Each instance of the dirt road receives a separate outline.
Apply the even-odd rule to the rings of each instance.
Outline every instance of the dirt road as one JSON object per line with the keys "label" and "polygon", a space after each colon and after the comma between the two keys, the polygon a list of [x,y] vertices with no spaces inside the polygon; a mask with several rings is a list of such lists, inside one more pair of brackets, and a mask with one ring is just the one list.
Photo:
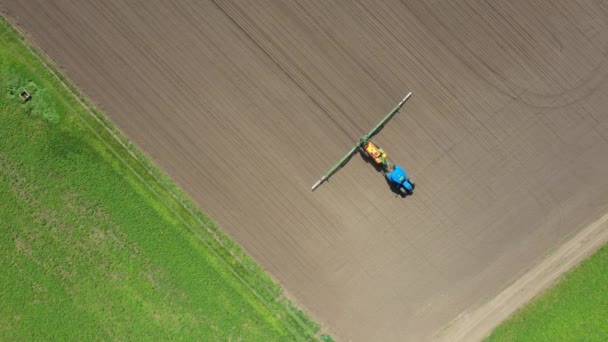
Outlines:
{"label": "dirt road", "polygon": [[[282,284],[291,297],[342,340],[377,341],[429,340],[462,313],[489,302],[551,251],[608,210],[608,3],[601,1],[424,1],[220,1],[84,1],[0,0],[0,6],[141,149],[171,175],[221,227]],[[369,129],[411,89],[414,97],[375,140],[417,181],[416,195],[405,200],[394,196],[380,174],[358,157],[313,194],[309,187]]]}

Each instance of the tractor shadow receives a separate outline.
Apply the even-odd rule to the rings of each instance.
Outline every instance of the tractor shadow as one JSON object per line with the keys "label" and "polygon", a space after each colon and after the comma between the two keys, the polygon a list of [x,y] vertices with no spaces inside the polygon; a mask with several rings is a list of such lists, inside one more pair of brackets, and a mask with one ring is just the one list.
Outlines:
{"label": "tractor shadow", "polygon": [[359,147],[358,152],[362,159],[368,164],[372,165],[376,172],[380,173],[387,184],[387,185],[392,192],[397,196],[394,197],[399,197],[403,198],[408,197],[408,195],[401,192],[398,186],[391,182],[385,177],[385,173],[383,167],[379,165],[372,161],[365,151],[361,148],[360,149]]}

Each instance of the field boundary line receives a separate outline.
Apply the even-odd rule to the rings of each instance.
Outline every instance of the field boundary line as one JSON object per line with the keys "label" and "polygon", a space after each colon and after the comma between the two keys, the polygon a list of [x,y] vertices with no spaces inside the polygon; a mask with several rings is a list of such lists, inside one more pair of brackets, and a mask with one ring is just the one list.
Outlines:
{"label": "field boundary line", "polygon": [[581,261],[588,257],[608,242],[608,212],[595,221],[592,222],[521,276],[491,300],[470,312],[466,311],[462,313],[442,330],[437,333],[433,338],[439,341],[478,341],[490,335],[494,328],[512,315],[512,314],[556,283],[562,275],[579,265]]}

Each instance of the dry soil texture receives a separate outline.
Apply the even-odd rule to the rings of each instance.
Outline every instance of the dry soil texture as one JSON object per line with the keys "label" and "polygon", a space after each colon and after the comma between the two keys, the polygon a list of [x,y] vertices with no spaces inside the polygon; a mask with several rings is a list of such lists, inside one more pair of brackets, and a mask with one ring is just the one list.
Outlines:
{"label": "dry soil texture", "polygon": [[[429,339],[460,314],[488,302],[555,248],[606,211],[608,200],[608,2],[600,0],[326,1],[239,1],[157,0],[133,1],[1,0],[1,7],[133,141],[180,184],[223,229],[271,273],[307,312],[341,339],[357,341],[396,341]],[[313,194],[309,187],[369,129],[411,89],[414,97],[376,139],[398,163],[404,165],[418,185],[413,198],[395,198],[381,175],[358,156]]]}

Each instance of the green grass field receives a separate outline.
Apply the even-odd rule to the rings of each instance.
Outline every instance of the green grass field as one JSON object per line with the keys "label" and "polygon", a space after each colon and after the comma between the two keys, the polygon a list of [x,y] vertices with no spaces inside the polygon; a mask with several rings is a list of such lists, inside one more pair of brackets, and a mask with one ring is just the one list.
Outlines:
{"label": "green grass field", "polygon": [[608,246],[605,246],[575,269],[565,275],[562,280],[516,313],[508,320],[498,327],[486,342],[501,341],[608,341]]}
{"label": "green grass field", "polygon": [[[191,201],[124,139],[56,70],[43,56],[30,47],[5,19],[0,18],[0,280],[0,340],[113,340],[292,341],[317,339],[319,327],[281,296],[280,288],[262,270],[198,211]],[[18,95],[24,88],[32,94],[32,99],[24,104]]]}

